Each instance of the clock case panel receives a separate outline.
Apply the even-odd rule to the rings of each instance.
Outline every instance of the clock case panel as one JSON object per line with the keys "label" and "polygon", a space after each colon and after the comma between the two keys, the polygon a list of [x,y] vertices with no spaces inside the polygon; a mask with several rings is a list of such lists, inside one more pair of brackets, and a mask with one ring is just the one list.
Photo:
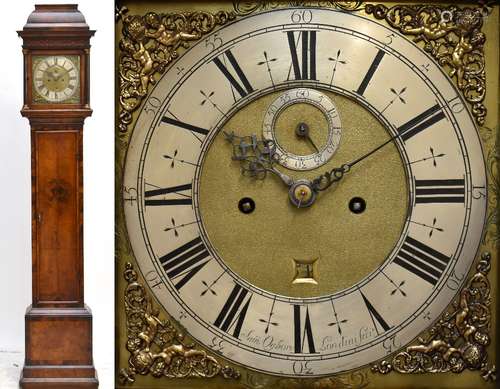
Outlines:
{"label": "clock case panel", "polygon": [[[281,378],[254,372],[241,366],[232,364],[217,356],[221,366],[230,366],[242,374],[238,381],[221,377],[176,379],[163,377],[157,378],[148,372],[143,375],[137,375],[134,382],[125,382],[121,373],[128,366],[131,353],[127,350],[128,328],[127,316],[125,312],[127,289],[137,284],[144,287],[145,295],[155,307],[161,307],[147,285],[152,281],[146,279],[137,266],[132,250],[128,241],[123,212],[123,208],[126,204],[122,190],[122,175],[128,142],[140,108],[130,116],[131,121],[127,128],[117,127],[116,210],[117,251],[116,284],[116,317],[117,323],[116,338],[117,360],[116,365],[117,387],[151,388],[156,387],[195,388],[298,388],[318,387],[333,388],[339,387],[354,388],[398,388],[403,387],[414,388],[433,387],[460,388],[493,387],[494,383],[490,382],[486,383],[477,372],[466,371],[457,376],[451,373],[441,374],[413,374],[405,375],[394,373],[386,375],[374,374],[369,367],[325,378],[301,379]],[[492,289],[490,294],[495,297],[497,289],[497,242],[496,195],[498,187],[496,157],[498,150],[496,149],[498,108],[498,67],[494,65],[498,62],[498,9],[496,6],[482,30],[487,36],[485,48],[487,68],[487,91],[485,104],[489,111],[484,125],[479,127],[489,175],[489,183],[488,192],[489,198],[487,227],[480,252],[492,252],[492,269],[489,274]],[[172,2],[164,3],[152,2],[122,1],[116,10],[123,10],[122,6],[126,6],[130,15],[145,15],[148,11],[160,12],[205,11],[214,13],[221,10],[232,11],[234,6],[229,2]],[[492,345],[496,344],[496,305],[495,300],[492,306],[492,327],[490,333]],[[117,63],[120,55],[119,43],[121,35],[121,23],[117,23],[116,47]],[[495,346],[488,347],[489,360],[494,361],[496,357]],[[196,349],[204,350],[210,355],[216,356],[210,349],[195,343]],[[163,320],[170,319],[168,313],[160,309],[158,316]],[[183,328],[173,321],[174,328],[182,332]],[[399,348],[390,346],[390,350],[393,354]],[[470,271],[469,278],[475,271],[475,264]],[[116,108],[120,114],[120,105],[117,100]],[[395,3],[384,3],[391,7]],[[155,78],[162,76],[156,74]]]}

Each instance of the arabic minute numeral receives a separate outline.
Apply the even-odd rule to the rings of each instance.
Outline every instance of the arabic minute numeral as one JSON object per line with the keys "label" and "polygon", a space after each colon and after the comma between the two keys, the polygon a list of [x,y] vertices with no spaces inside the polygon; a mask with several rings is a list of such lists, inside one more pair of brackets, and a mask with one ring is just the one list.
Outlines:
{"label": "arabic minute numeral", "polygon": [[481,199],[485,199],[486,197],[486,188],[483,184],[483,186],[473,186],[472,191],[472,198],[476,200]]}
{"label": "arabic minute numeral", "polygon": [[214,337],[211,339],[211,343],[209,347],[215,351],[217,351],[222,352],[224,349],[224,343],[226,342],[218,337]]}
{"label": "arabic minute numeral", "polygon": [[223,41],[220,37],[218,33],[216,33],[213,35],[208,37],[205,41],[205,47],[210,47],[210,50],[215,50],[219,48],[223,45]]}
{"label": "arabic minute numeral", "polygon": [[394,335],[384,340],[382,344],[383,348],[386,350],[387,354],[389,354],[401,347],[401,344],[397,344],[396,341],[396,335]]}
{"label": "arabic minute numeral", "polygon": [[315,163],[323,163],[325,158],[324,157],[322,154],[315,154],[313,158]]}
{"label": "arabic minute numeral", "polygon": [[306,167],[306,165],[305,161],[301,160],[296,160],[294,164],[297,169],[301,169]]}
{"label": "arabic minute numeral", "polygon": [[461,282],[464,278],[465,274],[463,274],[460,276],[457,275],[455,269],[451,272],[449,279],[448,277],[446,284],[446,285],[449,289],[453,291],[457,291],[459,289]]}
{"label": "arabic minute numeral", "polygon": [[156,114],[158,109],[161,105],[161,101],[157,98],[153,96],[146,101],[144,108],[144,112],[146,112],[148,114]]}
{"label": "arabic minute numeral", "polygon": [[294,374],[301,375],[311,375],[314,373],[309,365],[310,361],[294,361],[292,367]]}
{"label": "arabic minute numeral", "polygon": [[462,112],[465,108],[464,104],[463,104],[458,96],[448,102],[448,105],[453,112],[457,114]]}
{"label": "arabic minute numeral", "polygon": [[294,23],[311,23],[313,19],[313,14],[311,10],[297,10],[291,13],[291,21]]}
{"label": "arabic minute numeral", "polygon": [[163,282],[156,271],[152,270],[145,274],[145,278],[148,283],[151,287],[151,288],[155,288],[162,289],[162,286]]}

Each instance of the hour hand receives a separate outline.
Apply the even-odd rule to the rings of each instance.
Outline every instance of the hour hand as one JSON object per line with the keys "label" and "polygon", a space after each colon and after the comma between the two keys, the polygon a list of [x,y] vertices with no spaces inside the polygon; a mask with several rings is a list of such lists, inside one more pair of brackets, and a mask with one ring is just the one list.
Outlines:
{"label": "hour hand", "polygon": [[248,136],[239,136],[232,132],[224,132],[225,138],[232,145],[233,149],[232,159],[240,162],[243,175],[247,175],[258,179],[262,179],[266,178],[268,172],[272,173],[280,178],[287,187],[291,186],[294,182],[290,177],[282,173],[274,167],[276,155],[276,148],[274,144],[271,140],[259,140],[255,134]]}

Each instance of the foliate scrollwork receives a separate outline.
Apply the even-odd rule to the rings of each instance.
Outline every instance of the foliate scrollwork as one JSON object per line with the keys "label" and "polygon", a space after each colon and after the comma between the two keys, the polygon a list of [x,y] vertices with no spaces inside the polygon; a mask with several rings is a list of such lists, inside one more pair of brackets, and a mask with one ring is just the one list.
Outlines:
{"label": "foliate scrollwork", "polygon": [[321,378],[317,378],[313,380],[306,378],[297,379],[295,378],[282,378],[270,376],[257,375],[250,373],[246,373],[246,380],[242,383],[243,387],[250,389],[263,389],[267,388],[280,389],[362,389],[367,387],[370,383],[367,371],[353,371],[345,374],[338,374],[332,377]]}
{"label": "foliate scrollwork", "polygon": [[120,370],[119,378],[122,384],[134,383],[137,375],[146,375],[150,374],[155,377],[182,378],[211,378],[217,376],[227,378],[236,379],[240,378],[240,373],[229,366],[223,366],[213,357],[208,355],[205,351],[195,348],[193,344],[187,344],[182,333],[176,330],[172,323],[168,320],[159,319],[159,311],[154,306],[143,285],[138,282],[138,276],[131,263],[127,263],[124,273],[124,277],[127,282],[124,298],[125,305],[127,336],[128,340],[126,346],[131,355],[129,359],[128,367]]}
{"label": "foliate scrollwork", "polygon": [[[483,244],[492,244],[498,248],[500,241],[500,231],[498,225],[499,218],[498,211],[498,202],[500,194],[500,179],[499,172],[500,150],[500,141],[496,139],[494,141],[494,145],[488,152],[486,160],[486,164],[489,184],[488,185],[488,203],[489,211],[486,222],[486,230],[483,239]],[[484,128],[482,129],[490,130],[492,136],[496,136],[500,128],[497,127],[495,130]],[[479,190],[476,195],[476,197],[483,196],[483,191]]]}
{"label": "foliate scrollwork", "polygon": [[160,14],[150,12],[143,16],[135,15],[126,15],[127,11],[123,8],[117,12],[117,18],[122,21],[122,37],[119,43],[120,52],[119,59],[119,77],[120,89],[119,102],[120,106],[119,121],[119,129],[122,133],[127,131],[128,126],[132,121],[132,113],[137,109],[148,92],[149,86],[155,83],[155,77],[164,72],[168,65],[179,56],[179,49],[189,47],[191,41],[198,40],[218,26],[223,25],[235,18],[235,14],[231,12],[221,11],[214,14],[202,11]]}
{"label": "foliate scrollwork", "polygon": [[452,303],[452,310],[444,314],[441,318],[429,331],[428,338],[418,337],[418,344],[407,347],[405,351],[399,352],[389,361],[384,361],[372,366],[372,372],[386,374],[394,370],[400,373],[434,373],[449,372],[460,373],[466,369],[479,371],[485,380],[496,380],[496,367],[488,365],[488,357],[486,349],[490,342],[489,332],[491,325],[491,318],[490,307],[491,303],[490,286],[487,276],[491,268],[491,257],[490,253],[484,253],[477,265],[475,273],[462,290],[457,300]]}
{"label": "foliate scrollwork", "polygon": [[339,1],[317,0],[291,0],[287,1],[257,0],[233,0],[233,6],[236,14],[240,16],[245,16],[256,12],[268,10],[286,6],[291,7],[303,7],[307,6],[326,7],[334,8],[346,11],[355,11],[363,8],[363,1]]}
{"label": "foliate scrollwork", "polygon": [[448,73],[450,77],[455,79],[459,88],[470,105],[476,121],[480,126],[484,124],[487,111],[484,102],[486,91],[485,58],[484,53],[485,34],[481,31],[483,20],[489,11],[489,7],[465,8],[459,8],[455,6],[421,5],[398,5],[391,7],[383,5],[367,4],[364,9],[367,14],[372,14],[375,18],[384,20],[391,26],[406,35],[414,35],[414,42],[424,42],[424,50],[434,57],[440,65],[449,69]]}

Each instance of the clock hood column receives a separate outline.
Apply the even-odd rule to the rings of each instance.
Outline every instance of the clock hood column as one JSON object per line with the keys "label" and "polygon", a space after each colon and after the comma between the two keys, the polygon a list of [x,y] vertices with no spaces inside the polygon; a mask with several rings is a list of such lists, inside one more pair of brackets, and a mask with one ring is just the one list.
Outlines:
{"label": "clock hood column", "polygon": [[[24,67],[24,103],[21,113],[30,121],[32,153],[32,247],[33,303],[28,307],[25,319],[26,357],[20,383],[22,388],[97,388],[98,384],[92,356],[92,317],[90,309],[84,304],[83,271],[83,160],[82,147],[84,119],[92,114],[89,104],[89,61],[90,39],[95,31],[90,30],[76,5],[36,5],[22,31],[17,32],[23,39]],[[71,100],[54,102],[34,94],[34,59],[44,58],[76,58],[78,86]],[[65,66],[63,59],[58,65],[57,59],[55,65]]]}

